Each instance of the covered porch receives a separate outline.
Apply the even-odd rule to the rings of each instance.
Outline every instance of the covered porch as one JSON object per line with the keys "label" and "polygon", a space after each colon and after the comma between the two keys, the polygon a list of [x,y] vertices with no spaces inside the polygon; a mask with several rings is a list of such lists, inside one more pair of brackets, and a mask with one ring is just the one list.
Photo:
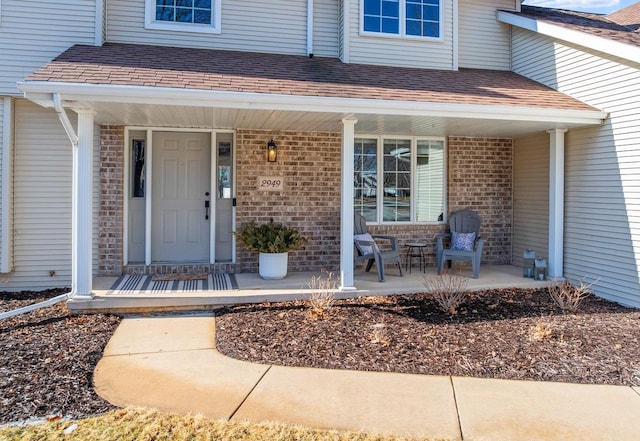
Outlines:
{"label": "covered porch", "polygon": [[[307,300],[313,292],[308,286],[312,277],[325,277],[323,272],[290,272],[286,278],[281,280],[262,280],[257,273],[242,273],[233,275],[238,287],[230,290],[185,291],[163,294],[148,292],[124,293],[113,293],[112,288],[118,277],[98,277],[94,279],[93,299],[73,299],[67,305],[74,312],[111,312],[134,313],[185,310],[211,310],[223,306],[244,303],[253,303],[295,301]],[[425,277],[435,276],[436,271],[432,265],[423,272],[416,268],[400,277],[397,270],[389,269],[385,283],[379,283],[375,272],[365,273],[363,266],[355,270],[355,282],[357,289],[346,292],[336,288],[335,295],[337,299],[357,297],[418,294],[426,291],[424,284]],[[485,265],[482,269],[482,276],[477,279],[471,278],[469,267],[455,267],[450,271],[468,280],[467,288],[471,291],[512,288],[545,288],[549,282],[522,277],[522,268],[511,265]]]}
{"label": "covered porch", "polygon": [[[354,141],[358,136],[419,138],[438,137],[449,146],[446,169],[442,219],[425,222],[375,223],[372,228],[385,233],[405,235],[405,242],[415,237],[430,238],[445,229],[447,211],[470,206],[493,216],[487,227],[501,242],[484,261],[479,279],[468,286],[491,286],[489,268],[505,269],[494,274],[497,280],[512,273],[511,284],[527,282],[516,267],[488,263],[511,264],[512,193],[468,195],[475,192],[502,165],[509,170],[492,183],[494,189],[510,184],[510,139],[546,132],[550,150],[549,177],[549,276],[562,278],[563,218],[563,156],[564,134],[567,130],[601,123],[607,114],[510,72],[468,70],[452,72],[342,64],[340,60],[217,51],[179,49],[175,54],[167,48],[108,44],[101,47],[74,47],[18,85],[28,99],[56,111],[70,139],[74,154],[73,180],[72,303],[106,305],[102,276],[119,276],[130,261],[128,238],[133,228],[126,212],[129,188],[130,133],[146,134],[151,154],[153,135],[162,132],[209,132],[212,140],[223,133],[241,149],[233,160],[239,177],[232,183],[231,229],[243,222],[260,218],[296,219],[297,226],[312,234],[312,243],[286,279],[276,282],[261,281],[255,272],[257,258],[232,242],[230,258],[220,261],[212,238],[204,249],[209,265],[234,265],[240,291],[264,296],[269,292],[292,297],[304,289],[312,271],[324,268],[337,272],[343,296],[418,292],[422,281],[413,274],[380,284],[375,274],[360,275],[353,267]],[[110,171],[118,176],[112,194],[101,191],[100,216],[94,214],[92,196],[96,178],[92,168],[95,130],[100,130],[101,141],[116,139],[113,150],[119,159]],[[154,264],[152,201],[147,197],[143,223],[142,265]],[[286,176],[288,188],[271,198],[255,190],[256,177]],[[278,136],[288,141],[287,157],[272,168],[265,159],[267,140]],[[475,181],[464,179],[465,174],[481,169],[496,156],[494,144],[508,153]],[[94,270],[96,236],[111,238],[111,243],[96,244],[106,252],[98,255],[98,274]],[[303,182],[315,182],[322,177],[328,180],[309,193]],[[78,113],[77,128],[69,122],[67,111]],[[488,146],[481,157],[474,156],[475,146]],[[113,162],[101,157],[101,174]],[[319,206],[324,207],[322,223],[314,213]],[[295,210],[286,204],[294,198],[300,201]],[[160,306],[172,302],[164,298],[153,301]],[[220,232],[211,226],[210,238]],[[114,229],[102,231],[106,222]],[[219,164],[211,159],[211,171]],[[456,192],[448,185],[456,181]]]}

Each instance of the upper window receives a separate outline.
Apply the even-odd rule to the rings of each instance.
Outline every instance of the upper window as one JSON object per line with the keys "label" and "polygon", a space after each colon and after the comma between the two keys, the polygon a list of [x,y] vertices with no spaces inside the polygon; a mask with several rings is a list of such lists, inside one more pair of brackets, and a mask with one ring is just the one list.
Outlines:
{"label": "upper window", "polygon": [[146,8],[145,27],[149,29],[157,29],[189,32],[220,33],[220,6],[221,0],[145,0],[146,4]]}
{"label": "upper window", "polygon": [[435,38],[439,39],[441,35],[441,9],[440,0],[362,0],[362,11],[361,30],[366,33],[415,37]]}
{"label": "upper window", "polygon": [[442,220],[445,202],[445,155],[443,139],[426,138],[367,137],[355,139],[354,152],[354,210],[363,215],[367,221],[383,223],[410,223],[437,222]]}

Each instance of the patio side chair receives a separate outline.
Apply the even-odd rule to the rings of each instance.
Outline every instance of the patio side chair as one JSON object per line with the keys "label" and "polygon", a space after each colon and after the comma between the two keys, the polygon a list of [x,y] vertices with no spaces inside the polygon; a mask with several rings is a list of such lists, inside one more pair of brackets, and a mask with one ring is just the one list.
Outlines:
{"label": "patio side chair", "polygon": [[[377,235],[372,235],[367,232],[366,221],[364,217],[358,213],[354,213],[354,242],[356,249],[356,253],[354,256],[354,269],[360,262],[367,261],[365,271],[369,272],[375,262],[378,275],[379,282],[385,282],[385,276],[384,268],[385,264],[394,262],[397,264],[401,278],[403,276],[400,255],[400,250],[398,249],[397,238],[393,236]],[[385,240],[390,243],[390,248],[381,250],[376,243],[376,239]]]}
{"label": "patio side chair", "polygon": [[470,261],[474,278],[478,279],[484,239],[479,236],[479,232],[481,224],[481,218],[477,213],[471,210],[466,209],[452,212],[449,217],[449,233],[436,235],[437,245],[437,273],[441,274],[445,261],[447,261],[450,269],[452,261]]}

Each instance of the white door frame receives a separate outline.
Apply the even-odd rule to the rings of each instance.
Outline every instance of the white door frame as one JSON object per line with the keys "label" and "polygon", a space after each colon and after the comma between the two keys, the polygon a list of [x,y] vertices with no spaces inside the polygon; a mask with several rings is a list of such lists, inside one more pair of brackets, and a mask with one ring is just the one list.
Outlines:
{"label": "white door frame", "polygon": [[[128,265],[129,212],[130,172],[130,131],[146,131],[145,164],[145,265],[151,265],[151,252],[152,246],[151,233],[152,211],[152,184],[153,180],[152,171],[153,145],[153,132],[178,132],[209,133],[211,145],[210,200],[210,256],[210,264],[215,263],[215,243],[216,225],[215,221],[216,201],[213,192],[215,188],[215,170],[217,170],[217,133],[232,133],[233,137],[232,161],[233,165],[233,193],[231,197],[235,198],[236,179],[235,175],[236,153],[236,130],[226,130],[190,128],[155,127],[125,126],[124,147],[124,176],[123,191],[124,195],[123,220],[123,264]],[[235,237],[232,237],[232,263],[236,263],[236,244]],[[236,212],[235,205],[232,209],[232,227],[235,231]]]}

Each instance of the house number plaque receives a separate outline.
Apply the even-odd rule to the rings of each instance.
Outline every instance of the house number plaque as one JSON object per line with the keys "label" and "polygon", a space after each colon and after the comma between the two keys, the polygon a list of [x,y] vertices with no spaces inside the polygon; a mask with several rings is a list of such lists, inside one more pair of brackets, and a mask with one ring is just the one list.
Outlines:
{"label": "house number plaque", "polygon": [[259,191],[267,191],[276,192],[284,190],[284,181],[283,177],[263,176],[258,177],[258,181],[257,186]]}

